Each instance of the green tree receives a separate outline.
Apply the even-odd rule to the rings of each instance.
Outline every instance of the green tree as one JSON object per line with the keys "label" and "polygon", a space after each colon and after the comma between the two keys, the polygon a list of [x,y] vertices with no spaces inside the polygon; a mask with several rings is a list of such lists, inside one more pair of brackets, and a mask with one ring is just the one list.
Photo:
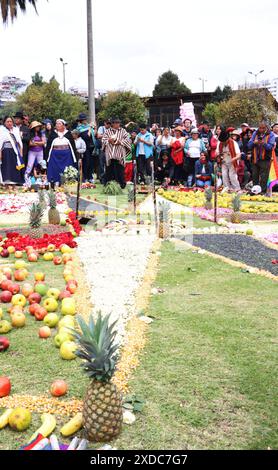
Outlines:
{"label": "green tree", "polygon": [[29,2],[35,9],[36,11],[36,0],[0,0],[1,4],[1,10],[3,21],[5,24],[8,20],[9,16],[11,17],[12,21],[17,17],[17,14],[19,9],[24,12],[26,11],[26,7]]}
{"label": "green tree", "polygon": [[71,122],[75,120],[80,112],[86,112],[87,110],[86,104],[80,98],[61,91],[59,87],[59,83],[53,78],[49,83],[45,82],[40,86],[31,84],[24,93],[18,96],[16,104],[17,109],[22,109],[26,113],[31,116],[32,119],[41,120],[47,117],[53,119],[62,118],[69,122]]}
{"label": "green tree", "polygon": [[233,94],[233,91],[231,87],[227,85],[225,85],[222,90],[220,86],[219,86],[216,88],[212,96],[212,102],[215,103],[219,103],[223,101],[227,100],[231,98]]}
{"label": "green tree", "polygon": [[208,103],[206,106],[204,111],[203,112],[203,116],[209,121],[210,125],[214,126],[215,125],[219,122],[220,117],[219,112],[219,104],[213,103]]}
{"label": "green tree", "polygon": [[128,90],[126,91],[111,91],[101,100],[100,105],[100,110],[98,114],[98,119],[103,120],[108,119],[114,117],[118,117],[123,123],[127,123],[131,121],[138,123],[146,121],[146,110],[142,100],[139,95]]}
{"label": "green tree", "polygon": [[178,75],[169,70],[158,77],[158,82],[155,86],[153,93],[153,97],[158,97],[175,96],[180,95],[191,94],[191,90],[179,79]]}
{"label": "green tree", "polygon": [[252,89],[250,90],[242,90],[235,92],[229,100],[221,102],[218,108],[220,121],[226,125],[231,125],[238,127],[242,122],[246,121],[252,126],[257,126],[260,121],[264,120],[270,123],[276,118],[277,114],[274,105],[274,98],[270,93],[262,89]]}
{"label": "green tree", "polygon": [[38,73],[40,72],[36,72],[31,78],[32,78],[32,83],[37,86],[42,86],[44,82],[43,77]]}

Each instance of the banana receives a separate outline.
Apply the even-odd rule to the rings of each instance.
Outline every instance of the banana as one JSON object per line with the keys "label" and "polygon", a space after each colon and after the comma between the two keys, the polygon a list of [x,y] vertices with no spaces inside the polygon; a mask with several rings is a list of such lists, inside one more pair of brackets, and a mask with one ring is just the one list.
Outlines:
{"label": "banana", "polygon": [[50,414],[46,413],[43,413],[41,417],[42,425],[31,437],[29,442],[31,442],[36,439],[39,434],[43,435],[45,438],[52,434],[56,426],[56,420],[54,416]]}
{"label": "banana", "polygon": [[71,436],[71,435],[75,433],[82,428],[83,421],[82,416],[82,412],[78,413],[67,423],[61,428],[60,433],[65,437]]}
{"label": "banana", "polygon": [[14,409],[7,409],[0,417],[0,430],[4,428],[8,425],[9,417],[11,414],[13,410]]}

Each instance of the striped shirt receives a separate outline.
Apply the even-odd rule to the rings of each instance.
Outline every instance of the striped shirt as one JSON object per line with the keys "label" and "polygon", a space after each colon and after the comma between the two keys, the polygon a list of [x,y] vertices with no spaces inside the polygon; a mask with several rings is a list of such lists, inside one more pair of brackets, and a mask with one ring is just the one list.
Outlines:
{"label": "striped shirt", "polygon": [[[116,129],[111,128],[106,130],[103,136],[102,141],[103,149],[105,152],[106,158],[106,162],[109,167],[111,160],[118,160],[124,166],[126,155],[130,152],[131,148],[131,141],[129,135],[124,128]],[[115,144],[110,143],[109,141],[113,137]]]}

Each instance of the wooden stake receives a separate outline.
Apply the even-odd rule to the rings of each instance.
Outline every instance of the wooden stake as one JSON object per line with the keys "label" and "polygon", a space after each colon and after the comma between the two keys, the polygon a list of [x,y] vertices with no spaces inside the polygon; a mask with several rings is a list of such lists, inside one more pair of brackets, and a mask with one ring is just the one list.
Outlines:
{"label": "wooden stake", "polygon": [[156,231],[158,234],[158,220],[157,203],[156,192],[155,185],[154,168],[154,161],[151,161],[150,164],[151,164],[152,178],[152,189],[153,195],[154,211],[155,225]]}
{"label": "wooden stake", "polygon": [[214,222],[217,223],[217,206],[218,202],[217,191],[217,163],[215,163],[214,168]]}
{"label": "wooden stake", "polygon": [[78,178],[77,191],[76,208],[76,219],[80,218],[79,217],[79,213],[80,195],[80,190],[82,179],[82,158],[80,158],[78,162]]}

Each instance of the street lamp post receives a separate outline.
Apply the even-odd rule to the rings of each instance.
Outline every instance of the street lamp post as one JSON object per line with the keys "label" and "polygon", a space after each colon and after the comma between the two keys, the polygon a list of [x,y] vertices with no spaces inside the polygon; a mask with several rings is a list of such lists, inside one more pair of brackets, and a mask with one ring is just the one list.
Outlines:
{"label": "street lamp post", "polygon": [[208,81],[204,78],[199,78],[200,81],[202,81],[202,93],[206,92],[205,91],[205,82],[206,82]]}
{"label": "street lamp post", "polygon": [[61,63],[62,61],[63,69],[63,90],[65,94],[66,90],[66,73],[65,68],[67,64],[68,66],[68,63],[65,63],[63,59],[64,58],[60,58]]}
{"label": "street lamp post", "polygon": [[95,94],[94,71],[94,61],[93,38],[93,31],[92,8],[92,0],[87,0],[87,32],[88,54],[88,95],[89,115],[91,122],[95,123],[96,118],[95,103]]}
{"label": "street lamp post", "polygon": [[255,88],[257,88],[257,79],[258,75],[259,75],[265,71],[263,70],[258,71],[260,72],[254,73],[250,71],[248,72],[249,74],[254,76],[255,78]]}

